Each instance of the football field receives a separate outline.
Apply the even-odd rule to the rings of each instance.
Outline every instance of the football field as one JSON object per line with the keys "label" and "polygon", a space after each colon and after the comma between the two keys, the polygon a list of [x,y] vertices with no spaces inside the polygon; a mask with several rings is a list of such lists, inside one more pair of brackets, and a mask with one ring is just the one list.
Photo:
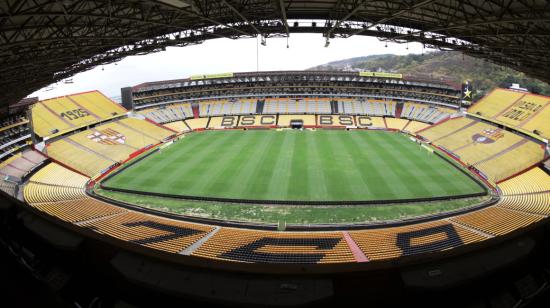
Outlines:
{"label": "football field", "polygon": [[382,131],[302,130],[229,130],[192,133],[170,146],[132,165],[104,182],[105,187],[178,195],[238,199],[310,201],[353,201],[427,198],[479,193],[484,191],[483,187],[445,160],[421,147],[402,134]]}

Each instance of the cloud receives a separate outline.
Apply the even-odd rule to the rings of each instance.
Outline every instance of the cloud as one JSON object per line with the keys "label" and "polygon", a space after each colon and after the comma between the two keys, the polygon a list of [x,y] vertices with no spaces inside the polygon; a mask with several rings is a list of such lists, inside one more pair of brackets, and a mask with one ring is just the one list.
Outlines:
{"label": "cloud", "polygon": [[191,75],[227,72],[243,72],[260,70],[264,71],[279,70],[302,70],[332,61],[348,58],[378,54],[399,54],[422,53],[422,45],[417,43],[410,43],[407,51],[406,44],[389,43],[387,47],[376,38],[356,36],[346,39],[332,39],[329,48],[324,47],[324,38],[319,34],[291,34],[287,48],[287,38],[279,38],[267,39],[267,46],[258,46],[256,38],[235,40],[225,39],[218,39],[207,41],[199,45],[183,47],[169,47],[165,51],[149,55],[128,57],[115,64],[97,67],[92,70],[75,75],[72,84],[59,83],[53,85],[54,90],[46,91],[42,89],[29,96],[37,96],[41,99],[98,89],[109,97],[120,96],[120,88],[135,85],[143,82],[185,78]]}

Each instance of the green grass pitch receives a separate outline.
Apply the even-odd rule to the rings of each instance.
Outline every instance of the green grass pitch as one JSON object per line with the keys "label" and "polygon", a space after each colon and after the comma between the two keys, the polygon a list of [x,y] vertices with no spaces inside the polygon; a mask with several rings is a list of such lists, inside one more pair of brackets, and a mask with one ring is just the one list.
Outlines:
{"label": "green grass pitch", "polygon": [[424,149],[401,134],[381,131],[352,131],[330,130],[305,131],[289,130],[233,130],[194,133],[135,164],[106,181],[103,185],[110,187],[153,192],[194,196],[265,200],[355,201],[441,197],[483,192],[483,188],[448,162]]}

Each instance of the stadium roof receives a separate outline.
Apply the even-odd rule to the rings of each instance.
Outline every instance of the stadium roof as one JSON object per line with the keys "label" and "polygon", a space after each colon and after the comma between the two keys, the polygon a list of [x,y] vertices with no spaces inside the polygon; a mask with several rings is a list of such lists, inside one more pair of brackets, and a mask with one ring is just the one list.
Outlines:
{"label": "stadium roof", "polygon": [[328,47],[330,38],[364,35],[395,42],[418,41],[430,47],[459,51],[516,69],[536,78],[550,83],[550,2],[537,0],[486,0],[363,1],[329,0],[300,1],[286,0],[161,0],[157,1],[139,0],[102,1],[97,0],[6,0],[0,3],[0,104],[11,104],[38,89],[99,65],[113,62],[130,55],[151,53],[162,50],[167,46],[183,46],[200,43],[208,39],[224,37],[233,39],[260,35],[264,37],[285,36],[291,33],[322,33],[326,38]]}

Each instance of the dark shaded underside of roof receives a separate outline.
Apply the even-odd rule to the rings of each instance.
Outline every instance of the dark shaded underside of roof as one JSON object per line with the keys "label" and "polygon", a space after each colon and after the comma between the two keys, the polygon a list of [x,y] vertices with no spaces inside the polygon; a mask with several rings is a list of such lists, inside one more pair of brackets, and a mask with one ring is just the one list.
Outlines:
{"label": "dark shaded underside of roof", "polygon": [[0,104],[10,104],[43,87],[99,65],[114,62],[130,55],[145,54],[162,50],[168,46],[185,46],[216,38],[267,37],[283,37],[291,33],[320,33],[328,40],[334,37],[348,37],[356,35],[375,36],[382,40],[401,43],[409,41],[422,42],[426,47],[461,51],[467,54],[510,67],[546,82],[550,81],[550,2],[533,0],[477,0],[371,1],[319,0],[315,1],[269,0],[167,0],[155,1],[141,0],[99,1],[77,0],[6,0],[0,2]]}

